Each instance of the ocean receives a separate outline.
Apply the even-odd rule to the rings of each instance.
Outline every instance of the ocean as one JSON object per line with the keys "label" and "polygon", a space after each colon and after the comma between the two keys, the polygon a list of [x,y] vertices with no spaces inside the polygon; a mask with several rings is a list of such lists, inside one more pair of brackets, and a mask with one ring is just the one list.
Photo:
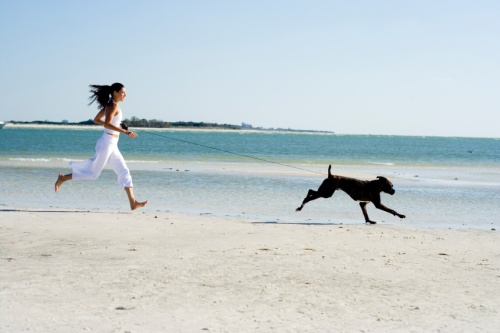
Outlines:
{"label": "ocean", "polygon": [[[237,217],[253,222],[268,223],[296,223],[334,225],[363,224],[364,219],[359,205],[339,190],[330,199],[318,199],[307,204],[301,212],[294,212],[310,189],[317,189],[327,174],[328,165],[332,165],[332,173],[369,180],[383,175],[392,181],[397,193],[393,196],[382,193],[382,203],[405,216],[405,220],[376,209],[371,203],[367,207],[370,218],[384,225],[407,225],[426,228],[481,229],[500,229],[500,138],[484,138],[348,135],[320,133],[262,131],[150,129],[137,129],[138,138],[120,137],[119,147],[131,170],[137,199],[150,201],[144,212],[169,212]],[[96,141],[103,131],[100,127],[44,126],[17,126],[8,124],[0,133],[0,207],[24,207],[37,210],[59,209],[125,211],[129,209],[125,193],[118,185],[113,171],[105,170],[97,181],[71,181],[63,184],[59,192],[54,194],[54,183],[59,173],[71,173],[68,162],[87,159],[93,156]]]}

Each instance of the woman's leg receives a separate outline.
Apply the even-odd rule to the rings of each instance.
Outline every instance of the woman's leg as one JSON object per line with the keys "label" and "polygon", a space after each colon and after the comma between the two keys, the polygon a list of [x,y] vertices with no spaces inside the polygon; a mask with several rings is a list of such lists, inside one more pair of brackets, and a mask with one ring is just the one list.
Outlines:
{"label": "woman's leg", "polygon": [[73,179],[97,179],[105,165],[109,156],[113,150],[113,145],[110,144],[111,139],[107,134],[103,134],[96,144],[95,148],[96,152],[94,157],[88,160],[79,162],[69,162],[73,172],[69,174],[59,174],[55,186],[55,192],[57,192],[62,184],[67,181]]}
{"label": "woman's leg", "polygon": [[60,174],[59,173],[58,178],[55,184],[55,192],[57,192],[60,186],[65,182],[72,179],[72,173],[64,175],[65,174]]}
{"label": "woman's leg", "polygon": [[69,162],[72,170],[73,179],[90,180],[94,180],[99,177],[115,147],[118,140],[105,133],[96,141],[95,152],[95,156],[85,161],[75,162]]}
{"label": "woman's leg", "polygon": [[113,151],[113,147],[116,147],[117,140],[113,141],[115,139],[105,133],[103,133],[96,143],[94,157],[84,161],[76,162],[72,161],[69,163],[72,169],[72,173],[64,175],[65,174],[59,174],[55,186],[55,191],[57,192],[62,184],[67,181],[73,179],[84,179],[93,180],[98,178],[107,162],[108,158]]}
{"label": "woman's leg", "polygon": [[138,202],[135,198],[132,187],[125,187],[125,190],[127,194],[129,201],[131,209],[132,210],[146,206],[148,204],[148,200],[147,200],[143,202]]}
{"label": "woman's leg", "polygon": [[128,197],[131,209],[132,210],[146,206],[148,203],[148,201],[141,202],[137,201],[134,195],[133,191],[133,187],[132,178],[128,167],[122,155],[117,146],[115,148],[109,157],[108,164],[113,170],[117,176],[117,180],[120,185],[124,187]]}

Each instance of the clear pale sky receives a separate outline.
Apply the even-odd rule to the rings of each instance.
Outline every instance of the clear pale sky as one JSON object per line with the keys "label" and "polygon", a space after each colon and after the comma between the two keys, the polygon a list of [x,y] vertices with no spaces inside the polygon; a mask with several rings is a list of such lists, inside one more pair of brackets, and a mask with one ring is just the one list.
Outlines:
{"label": "clear pale sky", "polygon": [[256,127],[326,130],[342,134],[377,134],[500,137],[500,1],[469,0],[361,1],[272,1],[196,1],[134,0],[108,1],[0,0],[0,121],[21,120],[80,121],[94,118],[96,106],[88,106],[88,85],[120,82],[126,85],[128,96],[121,106],[125,116],[168,121],[198,121],[234,124],[249,123]]}

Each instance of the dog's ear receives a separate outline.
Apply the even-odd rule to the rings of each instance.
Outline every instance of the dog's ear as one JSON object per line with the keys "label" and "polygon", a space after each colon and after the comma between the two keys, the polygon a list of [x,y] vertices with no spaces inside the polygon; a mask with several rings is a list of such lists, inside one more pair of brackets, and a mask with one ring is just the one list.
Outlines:
{"label": "dog's ear", "polygon": [[392,187],[393,186],[392,182],[391,182],[385,177],[381,176],[377,176],[377,180],[378,179],[385,182],[390,186]]}

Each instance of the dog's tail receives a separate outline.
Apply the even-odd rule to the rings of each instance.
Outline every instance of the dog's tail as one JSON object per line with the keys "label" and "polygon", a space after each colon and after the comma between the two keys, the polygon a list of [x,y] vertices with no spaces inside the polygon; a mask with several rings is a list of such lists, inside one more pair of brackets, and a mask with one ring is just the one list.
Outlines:
{"label": "dog's tail", "polygon": [[329,165],[328,170],[328,177],[331,178],[332,177],[331,170],[331,165]]}

